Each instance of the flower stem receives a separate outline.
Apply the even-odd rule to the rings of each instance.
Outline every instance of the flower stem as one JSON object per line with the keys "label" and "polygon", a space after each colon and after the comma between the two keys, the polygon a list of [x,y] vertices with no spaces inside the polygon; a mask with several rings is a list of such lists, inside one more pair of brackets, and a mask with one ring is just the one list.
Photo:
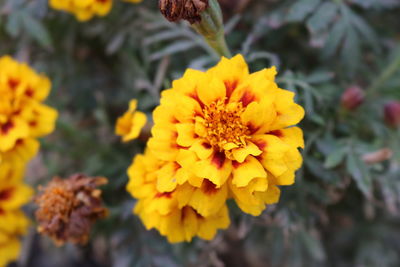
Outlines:
{"label": "flower stem", "polygon": [[218,56],[224,56],[230,58],[231,54],[225,40],[224,32],[224,28],[221,10],[217,0],[209,0],[209,6],[201,15],[201,21],[197,23],[192,24],[192,26],[198,33],[202,35],[209,46],[214,49],[214,50]]}
{"label": "flower stem", "polygon": [[368,95],[375,95],[376,91],[377,90],[389,79],[396,73],[396,71],[400,70],[400,45],[399,45],[397,50],[398,50],[397,54],[396,54],[394,59],[392,62],[381,74],[373,83],[367,90]]}

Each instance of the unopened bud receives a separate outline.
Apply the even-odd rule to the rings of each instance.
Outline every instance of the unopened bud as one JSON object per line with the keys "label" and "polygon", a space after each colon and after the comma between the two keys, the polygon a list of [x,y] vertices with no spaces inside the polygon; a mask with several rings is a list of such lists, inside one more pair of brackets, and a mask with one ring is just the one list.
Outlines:
{"label": "unopened bud", "polygon": [[390,101],[385,105],[384,110],[385,121],[392,127],[399,127],[400,125],[400,101]]}
{"label": "unopened bud", "polygon": [[347,88],[345,92],[343,94],[341,100],[342,106],[348,110],[354,110],[360,106],[364,101],[365,97],[365,93],[364,92],[360,87],[356,86],[352,86],[348,88]]}
{"label": "unopened bud", "polygon": [[53,178],[46,187],[39,188],[40,194],[35,198],[35,202],[39,207],[35,214],[39,225],[38,230],[40,233],[48,235],[54,240],[57,245],[62,245],[66,242],[70,242],[76,244],[85,244],[88,240],[90,231],[92,226],[96,220],[103,218],[107,215],[107,211],[103,206],[101,196],[101,192],[97,187],[107,183],[107,179],[103,177],[90,177],[80,174],[76,174],[67,179],[62,179],[58,177]]}
{"label": "unopened bud", "polygon": [[201,13],[207,9],[208,5],[208,0],[159,0],[159,7],[161,12],[168,21],[174,22],[182,20],[187,20],[192,24],[201,21]]}

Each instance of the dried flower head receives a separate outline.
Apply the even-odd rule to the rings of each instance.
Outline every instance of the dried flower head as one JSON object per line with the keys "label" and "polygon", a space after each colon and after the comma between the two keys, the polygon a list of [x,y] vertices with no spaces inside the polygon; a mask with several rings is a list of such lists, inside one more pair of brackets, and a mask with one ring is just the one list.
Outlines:
{"label": "dried flower head", "polygon": [[187,20],[192,24],[201,21],[201,14],[208,6],[208,0],[159,0],[159,7],[161,12],[168,21],[175,22],[181,20]]}
{"label": "dried flower head", "polygon": [[38,229],[39,232],[48,235],[59,245],[69,242],[77,244],[84,244],[88,241],[89,233],[94,222],[99,219],[104,218],[107,214],[107,210],[103,206],[101,196],[101,191],[97,187],[107,183],[107,179],[103,177],[90,177],[80,174],[76,174],[66,179],[62,179],[56,176],[45,188],[39,188],[40,194],[36,197],[35,201],[39,207],[35,214],[39,224]]}

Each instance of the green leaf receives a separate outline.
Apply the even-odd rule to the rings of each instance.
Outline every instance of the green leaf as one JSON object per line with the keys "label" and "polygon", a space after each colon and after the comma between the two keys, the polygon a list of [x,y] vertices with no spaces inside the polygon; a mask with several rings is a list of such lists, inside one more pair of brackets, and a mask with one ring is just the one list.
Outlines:
{"label": "green leaf", "polygon": [[35,18],[31,16],[26,11],[24,15],[22,18],[23,25],[28,34],[44,47],[48,48],[52,46],[52,41],[50,36],[47,30],[40,21]]}
{"label": "green leaf", "polygon": [[338,49],[345,35],[347,26],[346,22],[343,20],[338,20],[334,25],[331,31],[330,32],[326,42],[326,45],[323,51],[323,56],[326,57],[331,57]]}
{"label": "green leaf", "polygon": [[12,13],[9,15],[6,25],[6,29],[7,33],[11,35],[12,37],[16,37],[20,34],[21,30],[21,21],[23,17],[23,15],[21,11],[16,11]]}
{"label": "green leaf", "polygon": [[314,13],[307,21],[307,27],[310,31],[311,33],[315,33],[326,29],[336,16],[338,11],[337,5],[334,3],[330,2],[326,2],[319,6],[318,8]]}
{"label": "green leaf", "polygon": [[302,0],[298,1],[292,6],[291,7],[286,18],[287,22],[297,22],[302,21],[320,4],[321,0]]}
{"label": "green leaf", "polygon": [[352,152],[348,154],[346,163],[347,171],[351,174],[359,189],[366,197],[369,197],[371,193],[372,179],[366,166],[364,162],[361,161],[359,157],[358,157],[353,153]]}
{"label": "green leaf", "polygon": [[345,156],[348,151],[347,147],[339,147],[339,148],[335,150],[327,156],[326,161],[325,159],[324,167],[330,169],[335,167],[339,165],[343,160]]}

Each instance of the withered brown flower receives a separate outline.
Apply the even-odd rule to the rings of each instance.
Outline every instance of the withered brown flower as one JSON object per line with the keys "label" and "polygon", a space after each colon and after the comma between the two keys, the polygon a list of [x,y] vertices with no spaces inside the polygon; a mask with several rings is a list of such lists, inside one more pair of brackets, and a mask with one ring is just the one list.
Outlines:
{"label": "withered brown flower", "polygon": [[62,245],[66,242],[70,242],[76,244],[85,244],[88,240],[90,231],[93,224],[96,220],[103,218],[107,215],[107,209],[103,207],[101,196],[101,190],[96,187],[107,183],[107,179],[103,177],[88,177],[82,174],[76,174],[66,179],[62,179],[58,177],[53,178],[46,187],[39,187],[39,194],[35,197],[35,202],[39,207],[35,214],[39,224],[38,231],[51,237],[57,245]]}
{"label": "withered brown flower", "polygon": [[175,22],[181,20],[187,20],[192,24],[201,21],[201,13],[207,8],[209,4],[209,0],[159,0],[159,7],[161,12],[168,21]]}

